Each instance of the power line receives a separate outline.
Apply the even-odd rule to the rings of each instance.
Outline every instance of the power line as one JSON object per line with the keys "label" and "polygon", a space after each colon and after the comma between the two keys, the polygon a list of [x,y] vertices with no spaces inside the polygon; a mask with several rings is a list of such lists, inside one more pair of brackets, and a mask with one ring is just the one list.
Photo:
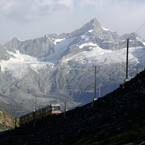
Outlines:
{"label": "power line", "polygon": [[144,26],[145,25],[145,21],[140,27],[139,26],[135,32],[137,32],[141,30]]}
{"label": "power line", "polygon": [[142,34],[140,33],[144,32],[145,28],[145,26],[142,30],[142,31],[141,31],[137,34]]}
{"label": "power line", "polygon": [[145,21],[135,32],[135,33],[140,34],[145,30]]}

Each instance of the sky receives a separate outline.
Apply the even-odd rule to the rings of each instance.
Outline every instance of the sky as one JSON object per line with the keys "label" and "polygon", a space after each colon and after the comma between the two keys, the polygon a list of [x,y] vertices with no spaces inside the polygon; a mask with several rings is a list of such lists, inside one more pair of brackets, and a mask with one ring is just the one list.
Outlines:
{"label": "sky", "polygon": [[113,31],[117,32],[121,35],[126,33],[130,33],[135,32],[139,33],[141,37],[145,39],[145,0],[0,0],[0,44],[4,44],[12,39],[12,38],[16,37],[21,40],[25,40],[38,38],[48,34],[57,33],[55,34],[66,33],[71,32],[81,27],[95,17],[99,21],[102,26]]}

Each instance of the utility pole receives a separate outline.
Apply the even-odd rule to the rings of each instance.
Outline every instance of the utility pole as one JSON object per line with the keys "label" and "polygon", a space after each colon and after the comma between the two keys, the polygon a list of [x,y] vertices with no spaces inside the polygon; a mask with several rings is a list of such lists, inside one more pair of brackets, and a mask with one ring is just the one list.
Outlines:
{"label": "utility pole", "polygon": [[13,125],[14,130],[16,126],[16,112],[15,114],[16,109],[15,104],[13,107],[14,111],[13,109],[14,114]]}
{"label": "utility pole", "polygon": [[93,101],[97,100],[96,95],[96,65],[95,67],[95,72],[94,85],[94,97]]}
{"label": "utility pole", "polygon": [[67,109],[66,108],[66,99],[65,97],[64,108],[64,117],[65,119]]}
{"label": "utility pole", "polygon": [[18,127],[19,127],[20,124],[19,119],[21,115],[21,110],[17,110],[19,111],[16,111],[15,124],[16,129]]}
{"label": "utility pole", "polygon": [[35,96],[35,99],[34,106],[35,104],[34,109],[34,113],[37,109],[37,96]]}
{"label": "utility pole", "polygon": [[67,85],[66,87],[66,92],[64,104],[64,119],[66,117],[67,107],[67,103],[68,99],[67,101],[68,97],[69,93],[68,95]]}
{"label": "utility pole", "polygon": [[99,86],[99,97],[101,97],[101,83]]}
{"label": "utility pole", "polygon": [[126,77],[125,82],[129,81],[128,76],[128,59],[129,47],[129,37],[127,40],[127,47],[126,60]]}
{"label": "utility pole", "polygon": [[6,112],[4,112],[4,130],[6,130]]}
{"label": "utility pole", "polygon": [[94,101],[96,101],[97,100],[96,95],[96,67],[95,65],[95,69],[94,82],[94,97],[92,103],[92,109],[94,105]]}
{"label": "utility pole", "polygon": [[66,113],[67,110],[67,94],[65,100],[65,104],[64,109]]}

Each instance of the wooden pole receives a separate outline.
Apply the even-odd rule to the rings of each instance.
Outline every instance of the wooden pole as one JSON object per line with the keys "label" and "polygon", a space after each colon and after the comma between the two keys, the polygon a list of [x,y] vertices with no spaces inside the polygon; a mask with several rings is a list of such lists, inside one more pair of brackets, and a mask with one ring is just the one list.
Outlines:
{"label": "wooden pole", "polygon": [[95,68],[95,72],[94,85],[94,102],[97,98],[96,97],[96,65]]}
{"label": "wooden pole", "polygon": [[92,109],[94,106],[94,101],[97,100],[96,95],[96,67],[95,65],[95,69],[94,82],[94,97],[92,103]]}
{"label": "wooden pole", "polygon": [[6,130],[6,112],[4,112],[4,130]]}
{"label": "wooden pole", "polygon": [[101,84],[99,87],[99,97],[101,97]]}
{"label": "wooden pole", "polygon": [[127,39],[127,48],[126,61],[126,80],[124,81],[128,81],[128,59],[129,47],[129,39]]}

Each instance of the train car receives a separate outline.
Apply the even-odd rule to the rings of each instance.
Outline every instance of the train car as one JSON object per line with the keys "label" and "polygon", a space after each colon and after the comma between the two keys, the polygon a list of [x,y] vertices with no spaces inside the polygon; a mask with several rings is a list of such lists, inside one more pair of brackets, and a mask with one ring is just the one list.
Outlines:
{"label": "train car", "polygon": [[42,108],[37,109],[39,110],[33,110],[35,111],[26,114],[18,118],[17,121],[18,127],[33,121],[36,120],[40,119],[45,118],[48,116],[55,114],[60,114],[61,112],[60,105],[58,104],[50,104],[52,105],[48,105]]}
{"label": "train car", "polygon": [[60,114],[61,112],[60,105],[58,104],[51,104],[50,106],[51,110],[51,114]]}

